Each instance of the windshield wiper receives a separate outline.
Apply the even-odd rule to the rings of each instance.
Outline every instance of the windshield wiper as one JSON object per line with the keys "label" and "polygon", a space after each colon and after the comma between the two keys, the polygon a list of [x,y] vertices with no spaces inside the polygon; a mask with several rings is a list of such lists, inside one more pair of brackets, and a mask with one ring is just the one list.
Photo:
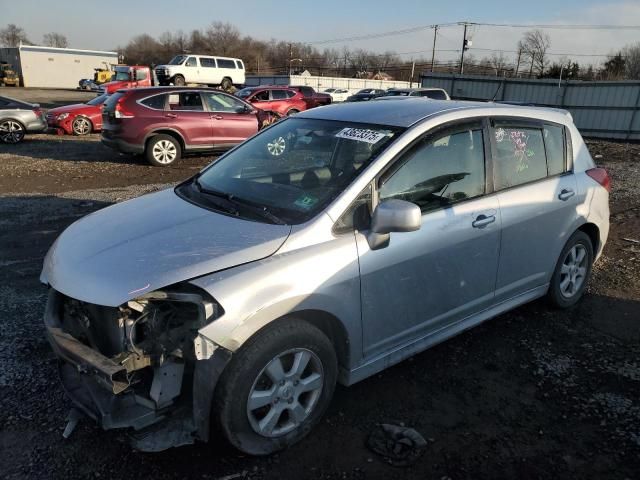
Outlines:
{"label": "windshield wiper", "polygon": [[241,215],[238,209],[230,205],[228,205],[233,203],[231,201],[228,197],[228,194],[204,187],[202,186],[197,177],[194,180],[194,184],[199,192],[207,195],[216,197],[221,198],[229,203],[222,206],[225,210],[233,215],[237,216]]}
{"label": "windshield wiper", "polygon": [[[268,210],[267,207],[263,206],[251,201],[240,198],[228,193],[203,187],[196,176],[194,180],[196,187],[201,193],[221,198],[234,205],[241,205],[252,213],[262,217],[275,224],[282,225],[287,223]],[[239,215],[239,210],[236,208],[231,208],[234,215]]]}

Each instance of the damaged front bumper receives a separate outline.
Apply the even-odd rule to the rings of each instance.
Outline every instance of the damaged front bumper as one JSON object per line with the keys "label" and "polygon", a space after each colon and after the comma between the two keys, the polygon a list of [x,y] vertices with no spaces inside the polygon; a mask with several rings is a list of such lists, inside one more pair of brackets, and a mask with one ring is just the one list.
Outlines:
{"label": "damaged front bumper", "polygon": [[[173,447],[192,443],[197,439],[206,441],[209,437],[210,409],[216,383],[231,356],[230,352],[199,336],[197,329],[212,316],[212,306],[200,297],[191,293],[155,293],[133,307],[139,310],[133,313],[127,309],[111,309],[88,305],[78,319],[70,320],[69,303],[78,308],[79,303],[51,289],[49,293],[45,315],[47,337],[60,361],[60,376],[64,389],[76,408],[95,421],[104,429],[127,429],[134,448],[143,451],[158,451]],[[191,304],[188,314],[192,320],[183,325],[172,317],[164,323],[155,317],[171,316],[171,309],[178,311],[182,305]],[[162,302],[168,302],[171,308],[155,308]],[[204,343],[210,346],[204,356],[200,346]],[[150,329],[160,330],[157,335],[150,335]]]}

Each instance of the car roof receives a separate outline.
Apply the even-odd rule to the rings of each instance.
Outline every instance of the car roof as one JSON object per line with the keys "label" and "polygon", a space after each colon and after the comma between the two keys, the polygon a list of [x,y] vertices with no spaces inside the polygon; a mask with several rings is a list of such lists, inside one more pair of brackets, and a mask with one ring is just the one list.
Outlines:
{"label": "car roof", "polygon": [[172,86],[153,86],[149,87],[139,87],[118,89],[115,93],[124,93],[126,92],[132,94],[145,94],[150,95],[154,93],[168,93],[184,91],[205,91],[216,92],[232,96],[233,95],[220,89],[208,87],[204,87]]}
{"label": "car roof", "polygon": [[394,126],[407,128],[427,118],[452,111],[470,111],[482,109],[496,110],[497,114],[520,116],[528,116],[541,119],[546,117],[551,121],[561,121],[561,117],[568,118],[568,112],[557,109],[534,107],[518,107],[510,105],[485,102],[477,102],[442,100],[431,100],[425,102],[424,98],[409,98],[402,102],[361,102],[337,104],[320,107],[298,113],[295,117],[300,118],[319,119]]}

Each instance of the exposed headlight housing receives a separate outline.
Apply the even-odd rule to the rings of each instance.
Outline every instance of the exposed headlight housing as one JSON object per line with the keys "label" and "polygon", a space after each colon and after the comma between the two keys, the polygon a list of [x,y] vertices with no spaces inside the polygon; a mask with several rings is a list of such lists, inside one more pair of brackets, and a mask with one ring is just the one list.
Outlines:
{"label": "exposed headlight housing", "polygon": [[69,115],[69,113],[62,113],[57,116],[57,120],[62,120],[66,119]]}

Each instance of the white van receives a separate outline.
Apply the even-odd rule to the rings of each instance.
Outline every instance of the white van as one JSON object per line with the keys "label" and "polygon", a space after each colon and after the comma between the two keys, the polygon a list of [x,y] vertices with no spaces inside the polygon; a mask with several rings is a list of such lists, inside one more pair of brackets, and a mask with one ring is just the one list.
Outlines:
{"label": "white van", "polygon": [[171,85],[182,86],[191,83],[213,85],[227,89],[233,85],[243,85],[245,81],[245,69],[243,61],[237,58],[220,57],[199,55],[176,55],[168,64],[157,66],[155,72],[159,85]]}

